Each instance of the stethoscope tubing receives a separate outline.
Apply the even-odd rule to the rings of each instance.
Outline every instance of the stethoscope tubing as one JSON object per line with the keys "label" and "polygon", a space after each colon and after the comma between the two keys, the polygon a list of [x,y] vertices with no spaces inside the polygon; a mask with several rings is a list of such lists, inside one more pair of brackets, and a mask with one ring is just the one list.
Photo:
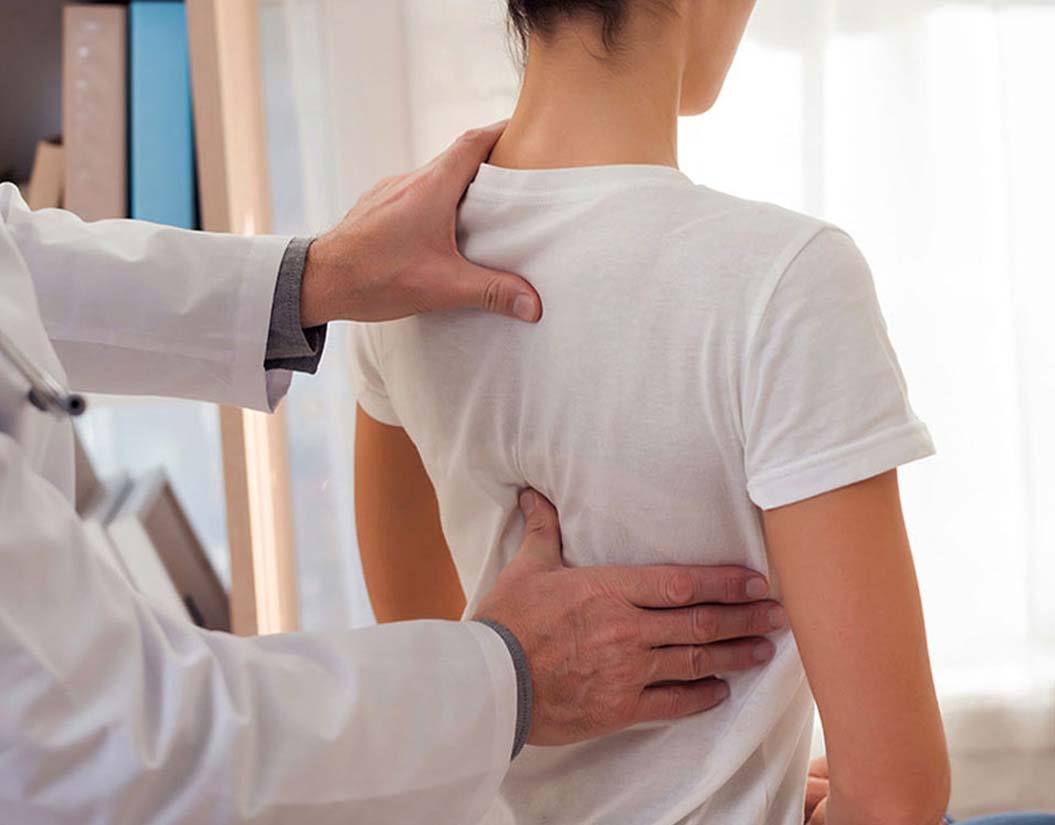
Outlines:
{"label": "stethoscope tubing", "polygon": [[73,417],[79,416],[86,410],[87,404],[83,396],[67,391],[53,376],[30,361],[6,334],[0,329],[0,351],[30,386],[26,399],[38,410],[60,416],[67,415]]}

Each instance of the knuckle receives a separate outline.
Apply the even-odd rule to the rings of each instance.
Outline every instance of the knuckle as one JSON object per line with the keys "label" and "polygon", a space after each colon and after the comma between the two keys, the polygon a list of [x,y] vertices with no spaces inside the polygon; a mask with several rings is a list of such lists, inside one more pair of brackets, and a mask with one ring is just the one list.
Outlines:
{"label": "knuckle", "polygon": [[556,524],[538,514],[533,514],[531,518],[528,520],[526,529],[529,535],[541,540],[550,541],[556,541],[559,537],[559,532]]}
{"label": "knuckle", "polygon": [[698,679],[710,675],[713,671],[714,663],[714,659],[712,651],[708,647],[702,646],[690,648],[690,670],[691,678]]}
{"label": "knuckle", "polygon": [[398,200],[403,193],[404,185],[409,181],[416,179],[417,176],[412,177],[404,175],[398,175],[385,178],[381,189],[383,194],[394,200]]}
{"label": "knuckle", "polygon": [[705,642],[715,640],[719,632],[719,622],[716,614],[711,608],[699,607],[691,611],[692,638]]}
{"label": "knuckle", "polygon": [[612,683],[623,688],[634,687],[644,683],[641,677],[640,667],[635,662],[624,659],[614,664],[611,670],[610,677]]}
{"label": "knuckle", "polygon": [[665,582],[666,598],[673,604],[686,604],[690,602],[694,593],[694,583],[691,574],[685,570],[673,570],[668,575]]}
{"label": "knuckle", "polygon": [[687,712],[685,691],[673,688],[665,694],[663,713],[667,718],[677,718],[683,716]]}
{"label": "knuckle", "polygon": [[753,632],[760,634],[765,634],[772,630],[770,615],[771,604],[763,604],[754,608],[750,617],[749,624],[749,629]]}
{"label": "knuckle", "polygon": [[483,133],[482,129],[476,128],[472,128],[465,131],[462,135],[462,140],[465,142],[474,142],[480,139]]}
{"label": "knuckle", "polygon": [[735,575],[728,575],[725,578],[722,590],[724,597],[727,602],[735,602],[740,599],[744,591],[744,585],[739,576]]}
{"label": "knuckle", "polygon": [[503,281],[500,277],[494,276],[489,278],[484,287],[482,300],[484,309],[490,312],[498,312],[502,306],[502,302],[504,293],[504,285]]}
{"label": "knuckle", "polygon": [[618,620],[608,623],[604,631],[606,643],[610,645],[623,647],[636,645],[640,638],[638,629],[634,623],[626,620]]}

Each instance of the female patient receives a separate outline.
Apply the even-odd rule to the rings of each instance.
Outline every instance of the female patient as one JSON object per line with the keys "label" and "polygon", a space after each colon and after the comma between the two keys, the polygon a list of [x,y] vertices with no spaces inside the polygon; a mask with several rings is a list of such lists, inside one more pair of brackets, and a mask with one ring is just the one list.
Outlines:
{"label": "female patient", "polygon": [[[357,444],[358,512],[364,569],[378,618],[456,617],[486,591],[522,540],[517,495],[526,486],[542,491],[560,510],[566,560],[573,565],[676,563],[740,564],[768,572],[794,631],[776,634],[767,666],[729,676],[730,698],[715,709],[682,722],[644,726],[578,747],[528,748],[517,758],[487,823],[800,825],[815,697],[824,726],[831,781],[826,821],[832,825],[936,825],[948,798],[948,760],[931,677],[915,576],[898,497],[896,467],[932,453],[928,432],[912,412],[865,263],[847,235],[818,220],[696,186],[677,169],[677,117],[706,111],[714,103],[754,5],[747,0],[509,0],[511,20],[527,46],[523,90],[511,124],[468,192],[460,212],[459,243],[470,260],[527,276],[542,296],[546,317],[531,329],[477,314],[452,312],[361,330],[356,347],[362,378]],[[690,681],[697,672],[685,649],[672,647]]]}

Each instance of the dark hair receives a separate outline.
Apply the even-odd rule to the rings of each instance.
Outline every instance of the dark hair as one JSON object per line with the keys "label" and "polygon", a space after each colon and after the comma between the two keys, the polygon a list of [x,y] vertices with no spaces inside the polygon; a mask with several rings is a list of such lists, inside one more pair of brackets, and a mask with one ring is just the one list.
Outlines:
{"label": "dark hair", "polygon": [[586,15],[594,16],[601,25],[602,41],[605,47],[610,50],[615,49],[617,36],[633,0],[508,0],[510,26],[512,31],[519,39],[521,47],[525,48],[530,34],[535,33],[545,36],[551,34],[559,22]]}

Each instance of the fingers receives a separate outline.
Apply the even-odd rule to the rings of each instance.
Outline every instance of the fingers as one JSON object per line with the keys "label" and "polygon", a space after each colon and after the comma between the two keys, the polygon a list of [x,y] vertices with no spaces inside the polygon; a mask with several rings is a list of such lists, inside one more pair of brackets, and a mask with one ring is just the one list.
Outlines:
{"label": "fingers", "polygon": [[744,568],[730,566],[718,567],[677,566],[670,565],[638,568],[610,568],[608,573],[614,586],[632,603],[641,607],[667,608],[706,603],[743,603],[763,598],[768,592],[768,584],[765,578],[756,572]]}
{"label": "fingers", "polygon": [[556,568],[562,566],[561,549],[561,539],[558,515],[556,510],[546,498],[531,490],[524,490],[520,496],[520,507],[526,521],[526,532],[524,542],[517,557],[540,563],[544,566]]}
{"label": "fingers", "polygon": [[786,624],[786,615],[782,607],[775,602],[768,601],[744,605],[705,605],[687,608],[649,611],[643,617],[643,640],[654,646],[708,644],[713,642],[767,634],[783,628]]}
{"label": "fingers", "polygon": [[817,805],[812,814],[808,820],[807,825],[826,825],[827,821],[827,814],[828,800],[826,797]]}
{"label": "fingers", "polygon": [[462,308],[480,309],[531,323],[539,321],[542,314],[541,300],[535,290],[528,282],[513,274],[501,272],[472,264],[459,256],[453,264],[453,271],[445,267],[446,276],[430,283],[436,294],[427,296],[425,302],[430,308],[439,310]]}
{"label": "fingers", "polygon": [[706,679],[701,681],[675,685],[665,685],[646,688],[641,695],[638,706],[636,723],[655,721],[672,720],[711,709],[729,697],[729,688],[725,682],[715,679]]}
{"label": "fingers", "polygon": [[805,803],[805,816],[808,821],[817,807],[829,794],[829,783],[827,779],[810,776],[807,781],[807,785]]}
{"label": "fingers", "polygon": [[486,127],[467,131],[449,148],[434,161],[442,176],[449,176],[449,181],[457,190],[458,199],[468,184],[475,176],[480,165],[485,162],[504,131],[508,122],[504,120]]}
{"label": "fingers", "polygon": [[694,681],[721,674],[745,670],[758,666],[770,660],[775,653],[775,646],[768,639],[753,639],[698,646],[673,646],[654,649],[651,653],[651,682],[682,681]]}

